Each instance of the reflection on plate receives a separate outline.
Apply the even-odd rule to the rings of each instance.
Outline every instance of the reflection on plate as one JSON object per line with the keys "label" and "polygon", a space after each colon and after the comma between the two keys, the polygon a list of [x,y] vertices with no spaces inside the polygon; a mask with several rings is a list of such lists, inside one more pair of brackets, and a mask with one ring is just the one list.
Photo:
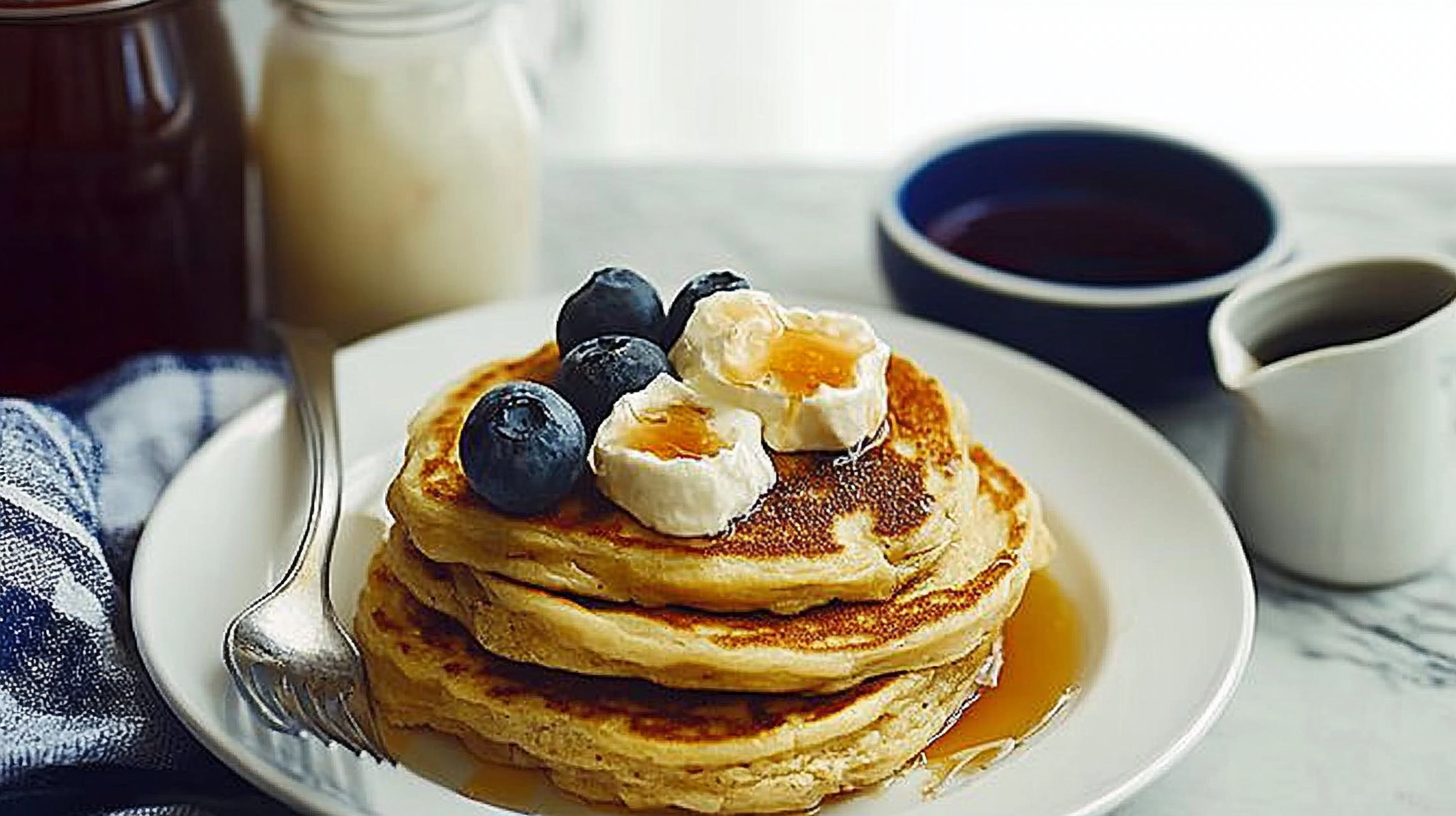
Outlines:
{"label": "reflection on plate", "polygon": [[[926,779],[909,778],[825,805],[824,816],[959,814],[967,808],[1029,816],[1096,813],[1108,809],[1167,769],[1201,737],[1230,698],[1250,652],[1254,594],[1239,542],[1217,499],[1195,470],[1160,437],[1115,404],[1048,367],[983,341],[874,309],[810,303],[860,312],[893,347],[941,378],[970,407],[975,433],[1039,489],[1062,547],[1051,571],[1081,616],[1086,654],[1081,691],[1050,726],[987,771],[958,780],[934,799],[920,794]],[[383,767],[311,741],[274,734],[252,720],[233,691],[220,659],[221,636],[232,615],[271,584],[287,563],[301,522],[304,479],[300,441],[282,399],[274,397],[226,427],[190,462],[164,495],[144,532],[133,573],[133,615],[142,656],[168,703],[205,745],[254,783],[297,808],[331,816],[412,811],[446,814],[517,810],[566,815],[596,812],[530,781],[482,770],[448,738],[402,734],[409,767]],[[492,305],[418,324],[354,345],[338,361],[346,481],[345,516],[334,558],[333,592],[341,617],[350,620],[366,563],[386,524],[382,490],[398,465],[406,421],[433,390],[483,360],[525,353],[548,333],[559,297]],[[498,805],[482,805],[454,792],[464,787]]]}

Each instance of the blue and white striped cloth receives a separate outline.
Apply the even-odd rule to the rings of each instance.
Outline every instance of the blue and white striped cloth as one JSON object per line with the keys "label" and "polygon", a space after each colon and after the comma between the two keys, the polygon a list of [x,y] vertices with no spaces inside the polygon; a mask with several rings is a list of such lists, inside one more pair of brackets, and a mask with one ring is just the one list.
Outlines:
{"label": "blue and white striped cloth", "polygon": [[0,398],[0,814],[61,813],[161,814],[286,813],[254,792],[204,752],[163,705],[143,669],[132,642],[127,602],[131,559],[141,526],[171,476],[220,423],[281,385],[280,370],[272,360],[251,357],[158,355],[138,358],[94,382],[41,402]]}

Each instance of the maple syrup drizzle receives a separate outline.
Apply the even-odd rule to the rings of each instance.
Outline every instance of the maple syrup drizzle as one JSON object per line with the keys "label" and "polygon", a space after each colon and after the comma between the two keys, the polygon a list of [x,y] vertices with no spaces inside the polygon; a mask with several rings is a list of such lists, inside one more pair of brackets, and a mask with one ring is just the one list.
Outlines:
{"label": "maple syrup drizzle", "polygon": [[979,769],[1000,758],[1046,723],[1075,694],[1084,658],[1080,622],[1074,605],[1054,579],[1040,571],[1031,575],[1020,606],[1004,627],[1001,670],[996,685],[985,689],[926,750],[923,756],[934,770],[939,766],[941,779],[967,767]]}
{"label": "maple syrup drizzle", "polygon": [[678,458],[699,459],[710,457],[729,446],[708,424],[709,408],[677,402],[664,408],[656,408],[636,415],[636,422],[627,434],[626,443],[629,447],[651,454],[662,460]]}
{"label": "maple syrup drizzle", "polygon": [[853,348],[843,340],[820,332],[785,326],[782,333],[772,340],[764,362],[767,372],[773,374],[780,388],[791,397],[803,398],[811,395],[823,384],[837,389],[851,386],[855,379],[855,364],[858,358]]}

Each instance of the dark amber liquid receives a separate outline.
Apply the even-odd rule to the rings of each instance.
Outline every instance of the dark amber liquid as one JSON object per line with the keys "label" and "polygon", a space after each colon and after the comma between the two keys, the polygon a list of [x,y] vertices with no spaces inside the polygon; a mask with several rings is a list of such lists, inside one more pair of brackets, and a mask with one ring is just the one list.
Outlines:
{"label": "dark amber liquid", "polygon": [[[0,394],[41,394],[66,386],[142,351],[165,348],[189,350],[232,349],[244,346],[249,330],[249,292],[245,251],[244,126],[241,93],[231,48],[216,0],[154,0],[124,11],[43,20],[0,21]],[[0,0],[1,10],[17,0]]]}
{"label": "dark amber liquid", "polygon": [[996,686],[984,690],[951,727],[926,749],[926,758],[932,762],[945,759],[971,748],[1007,738],[1020,740],[1037,728],[1076,687],[1084,661],[1081,626],[1074,605],[1052,578],[1039,571],[1031,576],[1021,604],[1004,629],[1002,669]]}
{"label": "dark amber liquid", "polygon": [[1191,217],[1140,202],[1088,196],[1015,201],[974,201],[948,212],[927,225],[926,234],[935,243],[957,255],[992,268],[1062,282],[1089,284],[1150,284],[1196,278],[1237,267],[1243,260],[1239,247]]}
{"label": "dark amber liquid", "polygon": [[1379,303],[1350,314],[1323,317],[1307,325],[1296,325],[1271,336],[1262,338],[1251,348],[1252,354],[1259,363],[1265,365],[1287,358],[1321,349],[1378,339],[1405,329],[1428,315],[1424,313],[1398,312],[1384,313],[1378,310]]}
{"label": "dark amber liquid", "polygon": [[695,405],[675,404],[639,415],[626,440],[628,446],[666,460],[677,458],[702,459],[713,455],[727,447],[727,443],[713,431],[707,420],[708,410]]}

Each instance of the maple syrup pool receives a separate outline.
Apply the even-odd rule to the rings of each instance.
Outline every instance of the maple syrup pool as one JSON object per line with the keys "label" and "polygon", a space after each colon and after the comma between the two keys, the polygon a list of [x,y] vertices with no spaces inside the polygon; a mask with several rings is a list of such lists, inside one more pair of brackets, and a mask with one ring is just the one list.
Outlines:
{"label": "maple syrup pool", "polygon": [[1021,746],[1063,716],[1096,671],[1106,637],[1105,602],[1095,568],[1081,545],[1049,510],[1045,510],[1047,520],[1059,547],[1050,567],[1031,576],[1020,605],[1003,629],[1002,664],[996,686],[984,689],[925,751],[928,764],[982,766]]}

